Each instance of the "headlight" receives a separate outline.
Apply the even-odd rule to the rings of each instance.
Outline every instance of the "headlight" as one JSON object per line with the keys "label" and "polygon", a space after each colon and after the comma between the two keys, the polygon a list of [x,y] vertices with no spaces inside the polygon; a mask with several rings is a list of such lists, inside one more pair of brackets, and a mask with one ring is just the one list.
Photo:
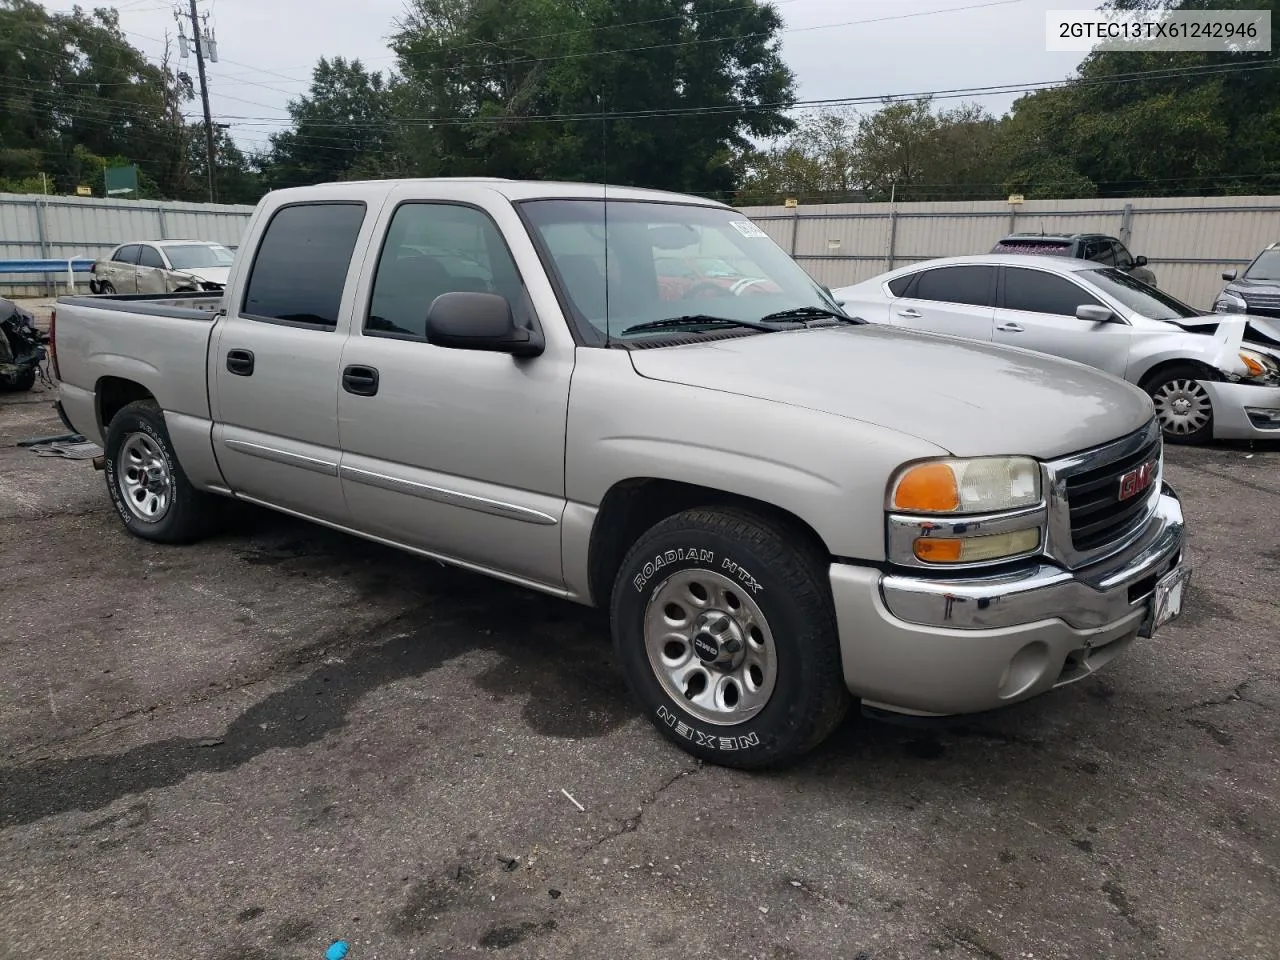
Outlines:
{"label": "headlight", "polygon": [[903,513],[948,514],[991,513],[1035,506],[1041,501],[1039,464],[1034,459],[1023,457],[993,457],[964,460],[937,460],[914,465],[900,473],[891,487],[888,502],[889,509]]}
{"label": "headlight", "polygon": [[1248,311],[1248,303],[1241,297],[1228,291],[1223,291],[1216,300],[1213,309],[1214,313],[1244,313]]}
{"label": "headlight", "polygon": [[1270,356],[1250,350],[1239,350],[1239,358],[1248,370],[1243,378],[1249,379],[1266,380],[1280,378],[1280,364]]}

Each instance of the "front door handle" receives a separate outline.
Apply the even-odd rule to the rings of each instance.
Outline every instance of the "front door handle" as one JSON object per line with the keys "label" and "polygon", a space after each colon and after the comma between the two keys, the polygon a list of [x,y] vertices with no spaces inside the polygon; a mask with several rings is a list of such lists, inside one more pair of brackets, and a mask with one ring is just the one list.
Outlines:
{"label": "front door handle", "polygon": [[376,368],[360,365],[349,365],[342,372],[342,383],[343,389],[352,394],[360,396],[372,396],[377,393],[379,381],[379,375]]}
{"label": "front door handle", "polygon": [[898,316],[910,319],[917,319],[922,317],[922,313],[910,307],[909,309],[898,311]]}
{"label": "front door handle", "polygon": [[1024,332],[1024,328],[1019,324],[1012,322],[1008,322],[1000,325],[997,325],[995,329],[1000,332],[1013,333],[1020,332]]}
{"label": "front door handle", "polygon": [[230,373],[240,376],[251,376],[254,370],[254,355],[251,351],[243,349],[232,349],[227,351],[225,362],[226,368]]}

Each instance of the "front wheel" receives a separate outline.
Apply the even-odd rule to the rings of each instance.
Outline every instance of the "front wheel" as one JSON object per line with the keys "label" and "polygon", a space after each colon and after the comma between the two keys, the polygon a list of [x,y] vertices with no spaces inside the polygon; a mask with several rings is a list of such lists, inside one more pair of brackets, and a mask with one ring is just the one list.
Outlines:
{"label": "front wheel", "polygon": [[105,477],[111,499],[127,530],[138,537],[164,543],[189,543],[211,532],[220,505],[214,496],[196,490],[188,480],[173,450],[161,410],[154,401],[136,401],[125,406],[112,418],[105,439]]}
{"label": "front wheel", "polygon": [[851,699],[844,684],[834,614],[822,558],[787,527],[745,511],[697,508],[666,519],[645,533],[627,554],[614,586],[611,606],[613,635],[629,686],[651,720],[666,737],[694,756],[721,765],[742,768],[774,766],[795,760],[823,741],[843,719]]}
{"label": "front wheel", "polygon": [[1198,445],[1211,441],[1213,432],[1213,412],[1211,398],[1198,378],[1202,374],[1191,365],[1173,367],[1161,373],[1145,385],[1154,405],[1157,417],[1167,443],[1185,445]]}

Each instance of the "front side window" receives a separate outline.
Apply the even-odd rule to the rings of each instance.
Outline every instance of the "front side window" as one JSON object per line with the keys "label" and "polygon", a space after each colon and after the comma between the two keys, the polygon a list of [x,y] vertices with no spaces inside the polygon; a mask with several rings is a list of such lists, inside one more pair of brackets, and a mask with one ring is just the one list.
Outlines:
{"label": "front side window", "polygon": [[700,315],[716,318],[723,330],[732,320],[758,323],[775,312],[800,309],[839,312],[839,306],[766,233],[736,210],[699,205],[618,200],[602,200],[525,200],[519,207],[539,242],[547,268],[557,279],[567,309],[583,342],[592,345],[670,334],[671,330],[634,330],[642,324]]}
{"label": "front side window", "polygon": [[158,251],[154,247],[146,246],[140,247],[139,265],[147,267],[164,269],[164,262]]}
{"label": "front side window", "polygon": [[1098,300],[1078,285],[1064,277],[1038,270],[1018,268],[1006,268],[1004,282],[1004,309],[1069,317],[1075,317],[1077,308],[1082,305],[1103,306]]}
{"label": "front side window", "polygon": [[495,223],[485,214],[471,207],[444,203],[412,202],[401,205],[393,215],[380,255],[364,329],[367,334],[417,338],[425,338],[427,316],[432,302],[441,294],[453,292],[481,292],[502,295],[518,315],[524,307],[524,288],[512,257]]}
{"label": "front side window", "polygon": [[987,307],[993,304],[992,282],[995,272],[995,267],[978,265],[962,265],[936,268],[922,272],[910,296],[914,299]]}
{"label": "front side window", "polygon": [[1083,259],[1099,262],[1108,265],[1115,265],[1115,260],[1114,244],[1110,241],[1102,240],[1093,240],[1086,243]]}
{"label": "front side window", "polygon": [[1134,259],[1125,246],[1117,241],[1112,244],[1114,251],[1114,261],[1115,265],[1122,269],[1130,269],[1134,264]]}
{"label": "front side window", "polygon": [[174,269],[189,269],[230,267],[233,261],[233,253],[224,246],[216,244],[185,244],[174,246],[168,246],[165,251]]}
{"label": "front side window", "polygon": [[262,235],[254,259],[242,307],[243,314],[254,319],[331,329],[336,326],[343,292],[357,238],[365,216],[364,203],[334,202],[285,206],[275,212]]}

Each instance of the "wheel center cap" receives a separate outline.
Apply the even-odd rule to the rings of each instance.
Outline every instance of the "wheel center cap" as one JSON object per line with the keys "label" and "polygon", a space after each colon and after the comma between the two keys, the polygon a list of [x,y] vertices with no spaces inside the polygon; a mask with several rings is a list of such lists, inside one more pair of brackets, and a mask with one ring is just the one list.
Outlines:
{"label": "wheel center cap", "polygon": [[696,655],[704,664],[724,670],[736,669],[745,654],[745,647],[741,631],[735,620],[724,611],[710,610],[700,615],[695,624],[695,632],[691,642]]}

